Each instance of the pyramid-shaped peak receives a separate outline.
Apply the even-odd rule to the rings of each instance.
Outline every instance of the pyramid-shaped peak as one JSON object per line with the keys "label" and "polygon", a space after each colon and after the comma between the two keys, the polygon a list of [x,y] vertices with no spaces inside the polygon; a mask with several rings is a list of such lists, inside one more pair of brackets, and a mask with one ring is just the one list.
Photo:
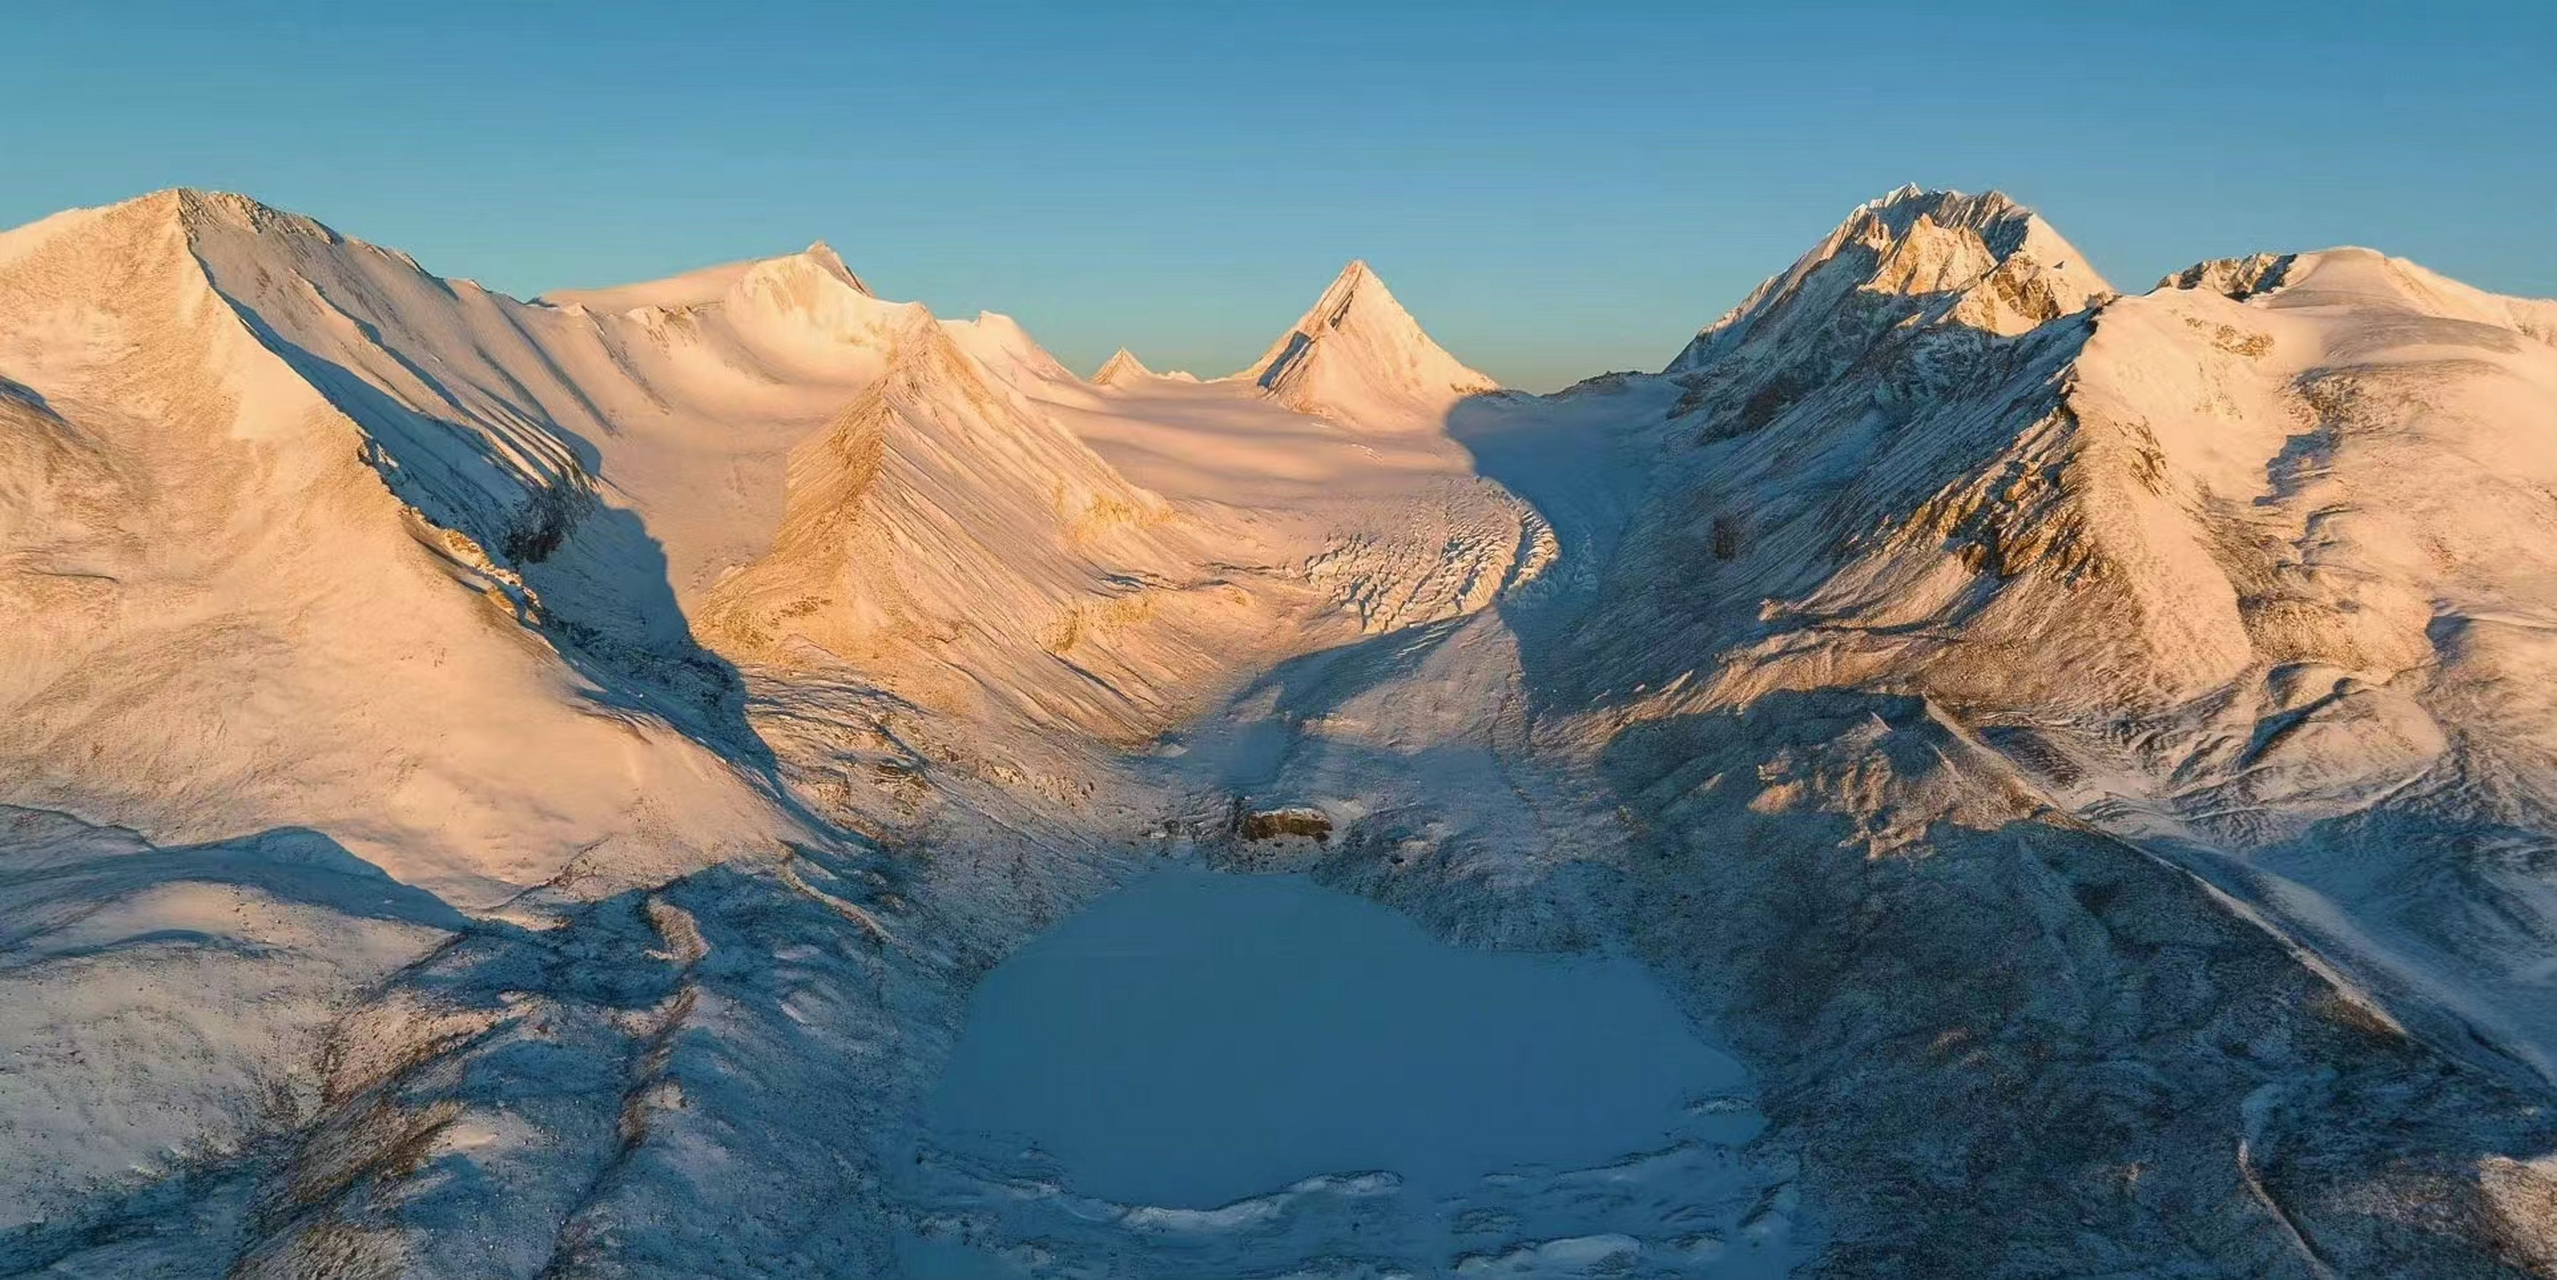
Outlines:
{"label": "pyramid-shaped peak", "polygon": [[1354,311],[1370,311],[1382,319],[1389,318],[1417,329],[1417,325],[1364,259],[1352,259],[1338,274],[1299,323],[1298,329],[1308,331],[1318,328],[1337,328],[1346,323]]}
{"label": "pyramid-shaped peak", "polygon": [[1429,418],[1465,395],[1496,389],[1492,379],[1463,365],[1431,339],[1363,259],[1353,259],[1330,283],[1311,309],[1252,366],[1238,374],[1291,408],[1351,421],[1384,423]]}
{"label": "pyramid-shaped peak", "polygon": [[1094,385],[1115,386],[1153,375],[1151,371],[1127,348],[1121,347],[1097,370],[1092,379]]}

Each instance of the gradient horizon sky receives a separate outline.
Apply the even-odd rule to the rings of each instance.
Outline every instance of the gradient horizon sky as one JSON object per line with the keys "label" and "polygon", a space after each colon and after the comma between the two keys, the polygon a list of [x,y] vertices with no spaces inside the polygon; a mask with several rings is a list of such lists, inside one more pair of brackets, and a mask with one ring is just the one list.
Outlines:
{"label": "gradient horizon sky", "polygon": [[884,297],[921,299],[945,316],[1002,310],[1082,371],[1124,343],[1153,366],[1217,374],[1242,366],[1301,312],[1348,258],[1365,257],[1442,345],[1506,383],[1545,390],[1606,369],[1659,368],[1693,332],[1812,244],[1854,205],[1902,183],[2003,190],[2040,210],[2122,289],[2216,255],[2365,243],[2497,292],[2557,295],[2557,3],[2148,4],[2082,12],[2068,5],[1370,5],[1311,0],[1284,6],[671,4],[640,0],[608,8],[468,1],[436,4],[102,3],[14,11],[0,141],[0,226],[178,184],[242,191],[511,294],[625,282],[828,240]]}

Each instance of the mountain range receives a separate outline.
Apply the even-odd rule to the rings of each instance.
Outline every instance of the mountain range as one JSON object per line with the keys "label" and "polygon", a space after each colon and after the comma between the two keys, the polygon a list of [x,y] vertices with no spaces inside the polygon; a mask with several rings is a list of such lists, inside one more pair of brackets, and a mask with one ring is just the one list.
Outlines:
{"label": "mountain range", "polygon": [[[1173,853],[1236,869],[1304,869],[1472,944],[1633,954],[1752,1070],[1766,1126],[1742,1154],[1762,1186],[1733,1232],[1787,1223],[1805,1275],[2557,1275],[2557,302],[2496,296],[2358,247],[2207,261],[2127,295],[2016,201],[1905,186],[1863,206],[1651,373],[1608,373],[1547,397],[1502,390],[1434,343],[1365,262],[1352,262],[1250,366],[1219,379],[1155,373],[1124,349],[1087,381],[1000,314],[958,320],[879,298],[829,246],[632,285],[517,300],[240,196],[171,190],[0,234],[0,706],[0,1273],[195,1276],[895,1274],[901,1235],[964,1233],[1050,1274],[1430,1274],[1451,1260],[1361,1252],[1354,1195],[1302,1188],[1168,1228],[1165,1207],[1073,1203],[1014,1170],[972,1183],[1029,1219],[936,1206],[903,1165],[974,980],[1046,924]],[[1714,1273],[1667,1211],[1605,1254],[1638,1275]],[[1583,1275],[1559,1242],[1489,1222],[1477,1271]],[[1323,841],[1253,841],[1227,817],[1259,805],[1323,818]]]}

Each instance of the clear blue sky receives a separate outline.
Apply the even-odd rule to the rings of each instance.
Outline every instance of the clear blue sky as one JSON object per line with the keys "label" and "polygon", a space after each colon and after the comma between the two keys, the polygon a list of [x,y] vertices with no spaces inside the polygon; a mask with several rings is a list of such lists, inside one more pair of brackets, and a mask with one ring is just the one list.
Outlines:
{"label": "clear blue sky", "polygon": [[2041,210],[2119,285],[2138,288],[2193,260],[2248,251],[2367,243],[2500,292],[2557,292],[2557,3],[1914,4],[1188,4],[1137,5],[690,3],[67,3],[10,5],[0,86],[0,225],[177,184],[240,190],[512,293],[619,282],[828,240],[885,295],[922,299],[944,314],[1008,311],[1069,362],[1088,368],[1122,342],[1158,366],[1229,372],[1296,317],[1346,258],[1366,256],[1445,346],[1504,381],[1542,389],[1605,369],[1660,366],[1693,330],[1806,247],[1856,203],[1900,183],[2003,189]]}

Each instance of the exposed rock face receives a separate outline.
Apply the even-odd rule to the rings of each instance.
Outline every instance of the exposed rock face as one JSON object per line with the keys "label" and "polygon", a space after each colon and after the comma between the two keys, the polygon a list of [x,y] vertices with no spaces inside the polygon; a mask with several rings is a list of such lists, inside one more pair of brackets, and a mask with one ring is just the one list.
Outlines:
{"label": "exposed rock face", "polygon": [[2156,286],[2160,289],[2205,289],[2242,302],[2257,293],[2281,286],[2299,255],[2259,253],[2240,258],[2209,260],[2162,278]]}

